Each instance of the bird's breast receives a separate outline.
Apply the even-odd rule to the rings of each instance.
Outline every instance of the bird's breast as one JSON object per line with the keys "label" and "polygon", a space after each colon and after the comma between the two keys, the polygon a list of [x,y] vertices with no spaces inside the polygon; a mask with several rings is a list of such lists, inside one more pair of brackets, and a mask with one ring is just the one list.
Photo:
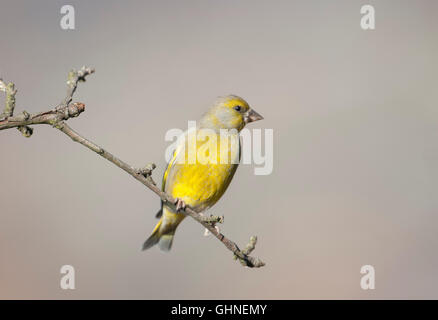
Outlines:
{"label": "bird's breast", "polygon": [[238,139],[230,139],[218,136],[218,140],[222,148],[218,147],[216,151],[211,148],[207,148],[205,144],[190,145],[186,145],[186,154],[196,151],[197,157],[195,163],[186,163],[189,161],[175,161],[169,173],[168,180],[166,184],[166,192],[170,193],[173,197],[183,199],[187,204],[196,209],[201,210],[207,209],[219,200],[229,185],[238,165],[240,148]]}

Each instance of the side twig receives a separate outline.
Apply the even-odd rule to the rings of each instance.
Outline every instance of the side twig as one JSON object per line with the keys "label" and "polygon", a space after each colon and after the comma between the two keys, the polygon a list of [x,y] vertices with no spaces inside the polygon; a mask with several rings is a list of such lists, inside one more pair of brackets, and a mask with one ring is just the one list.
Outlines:
{"label": "side twig", "polygon": [[[77,142],[111,162],[129,174],[159,196],[164,203],[170,207],[175,208],[175,199],[161,190],[153,180],[151,175],[155,165],[151,164],[141,169],[134,168],[98,145],[82,136],[71,128],[65,121],[82,113],[85,109],[85,105],[80,102],[72,102],[74,94],[80,81],[85,81],[86,76],[94,73],[94,69],[83,67],[78,71],[70,71],[67,83],[67,95],[57,107],[51,110],[34,114],[30,114],[25,111],[14,117],[15,99],[16,91],[13,83],[5,84],[0,78],[0,91],[6,92],[6,102],[4,110],[0,117],[0,130],[14,128],[18,128],[25,136],[30,137],[33,131],[30,125],[48,124],[59,130],[68,136],[74,141]],[[251,237],[250,242],[244,250],[240,250],[238,246],[215,228],[215,223],[223,223],[223,217],[212,216],[208,217],[203,216],[188,206],[181,211],[191,217],[199,223],[224,244],[244,266],[257,268],[266,265],[259,259],[249,255],[254,250],[257,239],[256,237]]]}

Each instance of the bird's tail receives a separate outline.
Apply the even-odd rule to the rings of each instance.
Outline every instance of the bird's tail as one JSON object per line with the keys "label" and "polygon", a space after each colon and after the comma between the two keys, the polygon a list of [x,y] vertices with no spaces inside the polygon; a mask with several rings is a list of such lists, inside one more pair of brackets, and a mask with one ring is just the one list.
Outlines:
{"label": "bird's tail", "polygon": [[[144,242],[142,250],[146,250],[158,243],[159,246],[162,251],[169,251],[171,248],[176,228],[179,224],[184,216],[180,218],[179,216],[176,220],[172,219],[171,218],[172,222],[165,220],[166,216],[164,214],[158,222],[149,238]],[[169,213],[172,215],[181,215],[179,214]]]}

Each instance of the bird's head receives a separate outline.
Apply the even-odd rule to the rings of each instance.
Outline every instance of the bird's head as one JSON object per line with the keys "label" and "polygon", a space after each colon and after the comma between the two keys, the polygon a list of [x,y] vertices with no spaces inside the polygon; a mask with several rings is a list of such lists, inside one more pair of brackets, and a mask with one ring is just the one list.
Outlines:
{"label": "bird's head", "polygon": [[229,95],[224,97],[220,97],[213,106],[201,119],[200,126],[204,128],[208,128],[216,130],[221,129],[235,129],[239,131],[243,129],[247,123],[248,123],[264,119],[261,115],[254,111],[244,99],[235,95]]}

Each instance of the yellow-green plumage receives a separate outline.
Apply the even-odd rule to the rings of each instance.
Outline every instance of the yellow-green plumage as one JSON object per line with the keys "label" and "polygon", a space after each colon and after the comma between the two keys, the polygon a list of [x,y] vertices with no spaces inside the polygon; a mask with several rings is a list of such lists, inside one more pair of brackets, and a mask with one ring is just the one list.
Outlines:
{"label": "yellow-green plumage", "polygon": [[[195,130],[186,132],[180,138],[172,158],[163,176],[163,183],[162,190],[175,198],[183,200],[185,204],[199,212],[203,212],[215,204],[225,192],[231,181],[238,166],[240,149],[239,131],[249,122],[263,118],[250,108],[246,101],[236,96],[227,96],[219,100],[200,120]],[[165,251],[170,250],[176,228],[185,217],[184,214],[175,212],[164,204],[162,208],[162,215],[152,234],[143,245],[143,250],[147,249],[158,243],[161,249]],[[210,134],[210,139],[206,140],[199,138],[204,133]],[[229,129],[226,134],[219,129]],[[196,142],[188,136],[197,137]],[[196,155],[196,158],[191,158],[191,155]]]}

